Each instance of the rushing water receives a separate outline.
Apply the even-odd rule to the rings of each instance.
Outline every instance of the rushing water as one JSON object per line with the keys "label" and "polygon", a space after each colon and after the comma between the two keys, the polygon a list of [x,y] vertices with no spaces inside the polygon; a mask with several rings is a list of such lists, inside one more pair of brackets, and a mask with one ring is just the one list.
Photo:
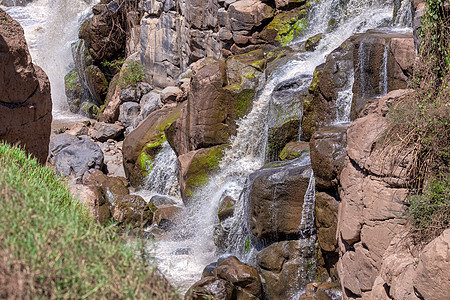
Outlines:
{"label": "rushing water", "polygon": [[3,9],[22,25],[33,62],[42,68],[48,76],[51,84],[51,90],[53,106],[53,116],[57,118],[65,118],[71,115],[67,113],[68,107],[65,92],[64,76],[69,72],[71,63],[73,63],[72,56],[71,44],[78,39],[78,32],[81,24],[89,15],[91,6],[99,1],[97,0],[36,0],[25,6],[19,6],[3,7]]}
{"label": "rushing water", "polygon": [[[235,210],[235,216],[227,220],[223,225],[229,227],[228,254],[237,255],[242,261],[253,261],[256,249],[249,249],[243,254],[242,248],[248,233],[246,226],[247,197],[243,191],[249,175],[264,165],[269,121],[269,111],[273,98],[274,89],[285,81],[303,76],[308,79],[303,82],[299,89],[308,87],[315,67],[325,61],[326,56],[354,33],[361,32],[389,23],[392,18],[392,4],[388,1],[358,0],[350,0],[344,6],[340,0],[322,1],[312,9],[310,18],[314,26],[305,37],[306,38],[317,33],[325,33],[316,50],[301,54],[271,74],[267,80],[262,80],[251,112],[244,118],[238,121],[237,135],[231,138],[229,147],[225,152],[218,171],[204,188],[198,190],[191,205],[186,208],[187,213],[179,218],[177,230],[169,233],[156,243],[154,251],[159,266],[173,283],[183,289],[188,288],[191,284],[200,279],[201,273],[204,267],[218,258],[217,248],[214,244],[214,229],[218,222],[217,210],[220,203],[226,195],[238,200]],[[313,217],[314,181],[312,176],[307,195],[302,222],[304,229],[312,223]],[[352,97],[350,80],[349,86],[338,95],[347,106],[337,117],[340,121],[349,121],[349,105]],[[333,31],[328,28],[329,18],[338,18],[336,27]],[[182,248],[186,251],[177,251]]]}

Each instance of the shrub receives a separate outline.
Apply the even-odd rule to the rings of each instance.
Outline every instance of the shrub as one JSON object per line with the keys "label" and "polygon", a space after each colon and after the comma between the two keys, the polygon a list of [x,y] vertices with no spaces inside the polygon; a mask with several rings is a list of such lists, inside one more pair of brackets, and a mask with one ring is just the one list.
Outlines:
{"label": "shrub", "polygon": [[136,86],[137,82],[142,82],[145,78],[145,76],[143,72],[143,67],[140,63],[132,61],[127,63],[125,67],[121,72],[120,87],[124,88],[128,86]]}

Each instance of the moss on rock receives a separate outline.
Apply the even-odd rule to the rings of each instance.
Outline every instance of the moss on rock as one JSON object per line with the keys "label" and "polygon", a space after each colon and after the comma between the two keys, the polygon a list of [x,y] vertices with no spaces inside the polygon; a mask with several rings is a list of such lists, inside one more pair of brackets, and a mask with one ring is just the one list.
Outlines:
{"label": "moss on rock", "polygon": [[287,11],[283,12],[275,16],[271,22],[263,29],[259,35],[259,37],[268,42],[277,45],[285,46],[297,37],[304,33],[307,27],[307,10],[302,7]]}

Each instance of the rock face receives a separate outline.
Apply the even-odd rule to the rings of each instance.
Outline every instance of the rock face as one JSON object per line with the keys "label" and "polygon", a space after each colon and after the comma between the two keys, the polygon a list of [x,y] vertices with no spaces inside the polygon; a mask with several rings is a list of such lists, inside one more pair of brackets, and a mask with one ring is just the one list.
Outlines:
{"label": "rock face", "polygon": [[304,197],[309,185],[311,174],[311,169],[309,165],[305,165],[302,161],[295,160],[287,164],[277,167],[277,165],[268,165],[262,169],[250,175],[249,201],[250,205],[249,213],[250,217],[250,227],[253,234],[264,244],[270,244],[271,242],[298,237],[302,216],[302,212]]}
{"label": "rock face", "polygon": [[[385,95],[389,91],[406,88],[408,77],[412,75],[412,70],[415,55],[413,38],[411,34],[393,34],[378,32],[374,30],[366,33],[355,35],[348,39],[328,56],[325,64],[318,66],[315,71],[313,80],[309,89],[310,94],[305,104],[304,113],[302,124],[303,138],[309,141],[314,131],[324,126],[330,125],[336,121],[348,121],[353,120],[357,117],[359,112],[371,98]],[[349,108],[345,109],[336,109],[336,100],[348,97],[353,93],[353,99]]]}
{"label": "rock face", "polygon": [[12,144],[25,146],[25,149],[43,163],[47,159],[52,117],[52,105],[50,91],[50,84],[46,75],[42,69],[32,64],[31,58],[28,50],[23,31],[20,25],[0,8],[0,139]]}
{"label": "rock face", "polygon": [[338,219],[338,238],[340,253],[340,258],[337,267],[341,284],[347,296],[356,297],[363,297],[370,294],[380,270],[386,250],[389,246],[393,237],[402,230],[405,207],[404,200],[407,194],[406,182],[408,174],[406,168],[409,158],[403,153],[393,153],[382,149],[377,142],[386,127],[386,114],[390,106],[396,101],[400,101],[404,97],[412,97],[414,92],[407,90],[397,90],[388,94],[371,105],[366,116],[356,120],[347,130],[347,156],[344,168],[340,176],[341,187],[340,196],[341,200]]}

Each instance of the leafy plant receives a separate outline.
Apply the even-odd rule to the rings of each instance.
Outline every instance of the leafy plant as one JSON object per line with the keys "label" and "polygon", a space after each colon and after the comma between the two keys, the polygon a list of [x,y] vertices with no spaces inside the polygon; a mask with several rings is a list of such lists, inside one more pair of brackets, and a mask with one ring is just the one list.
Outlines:
{"label": "leafy plant", "polygon": [[246,241],[245,239],[244,248],[244,254],[245,254],[249,253],[251,245],[250,237],[247,237]]}
{"label": "leafy plant", "polygon": [[145,76],[143,71],[143,67],[140,63],[132,61],[128,63],[127,63],[126,67],[122,70],[120,84],[121,87],[124,88],[128,86],[136,86],[137,83],[142,81],[145,80]]}

